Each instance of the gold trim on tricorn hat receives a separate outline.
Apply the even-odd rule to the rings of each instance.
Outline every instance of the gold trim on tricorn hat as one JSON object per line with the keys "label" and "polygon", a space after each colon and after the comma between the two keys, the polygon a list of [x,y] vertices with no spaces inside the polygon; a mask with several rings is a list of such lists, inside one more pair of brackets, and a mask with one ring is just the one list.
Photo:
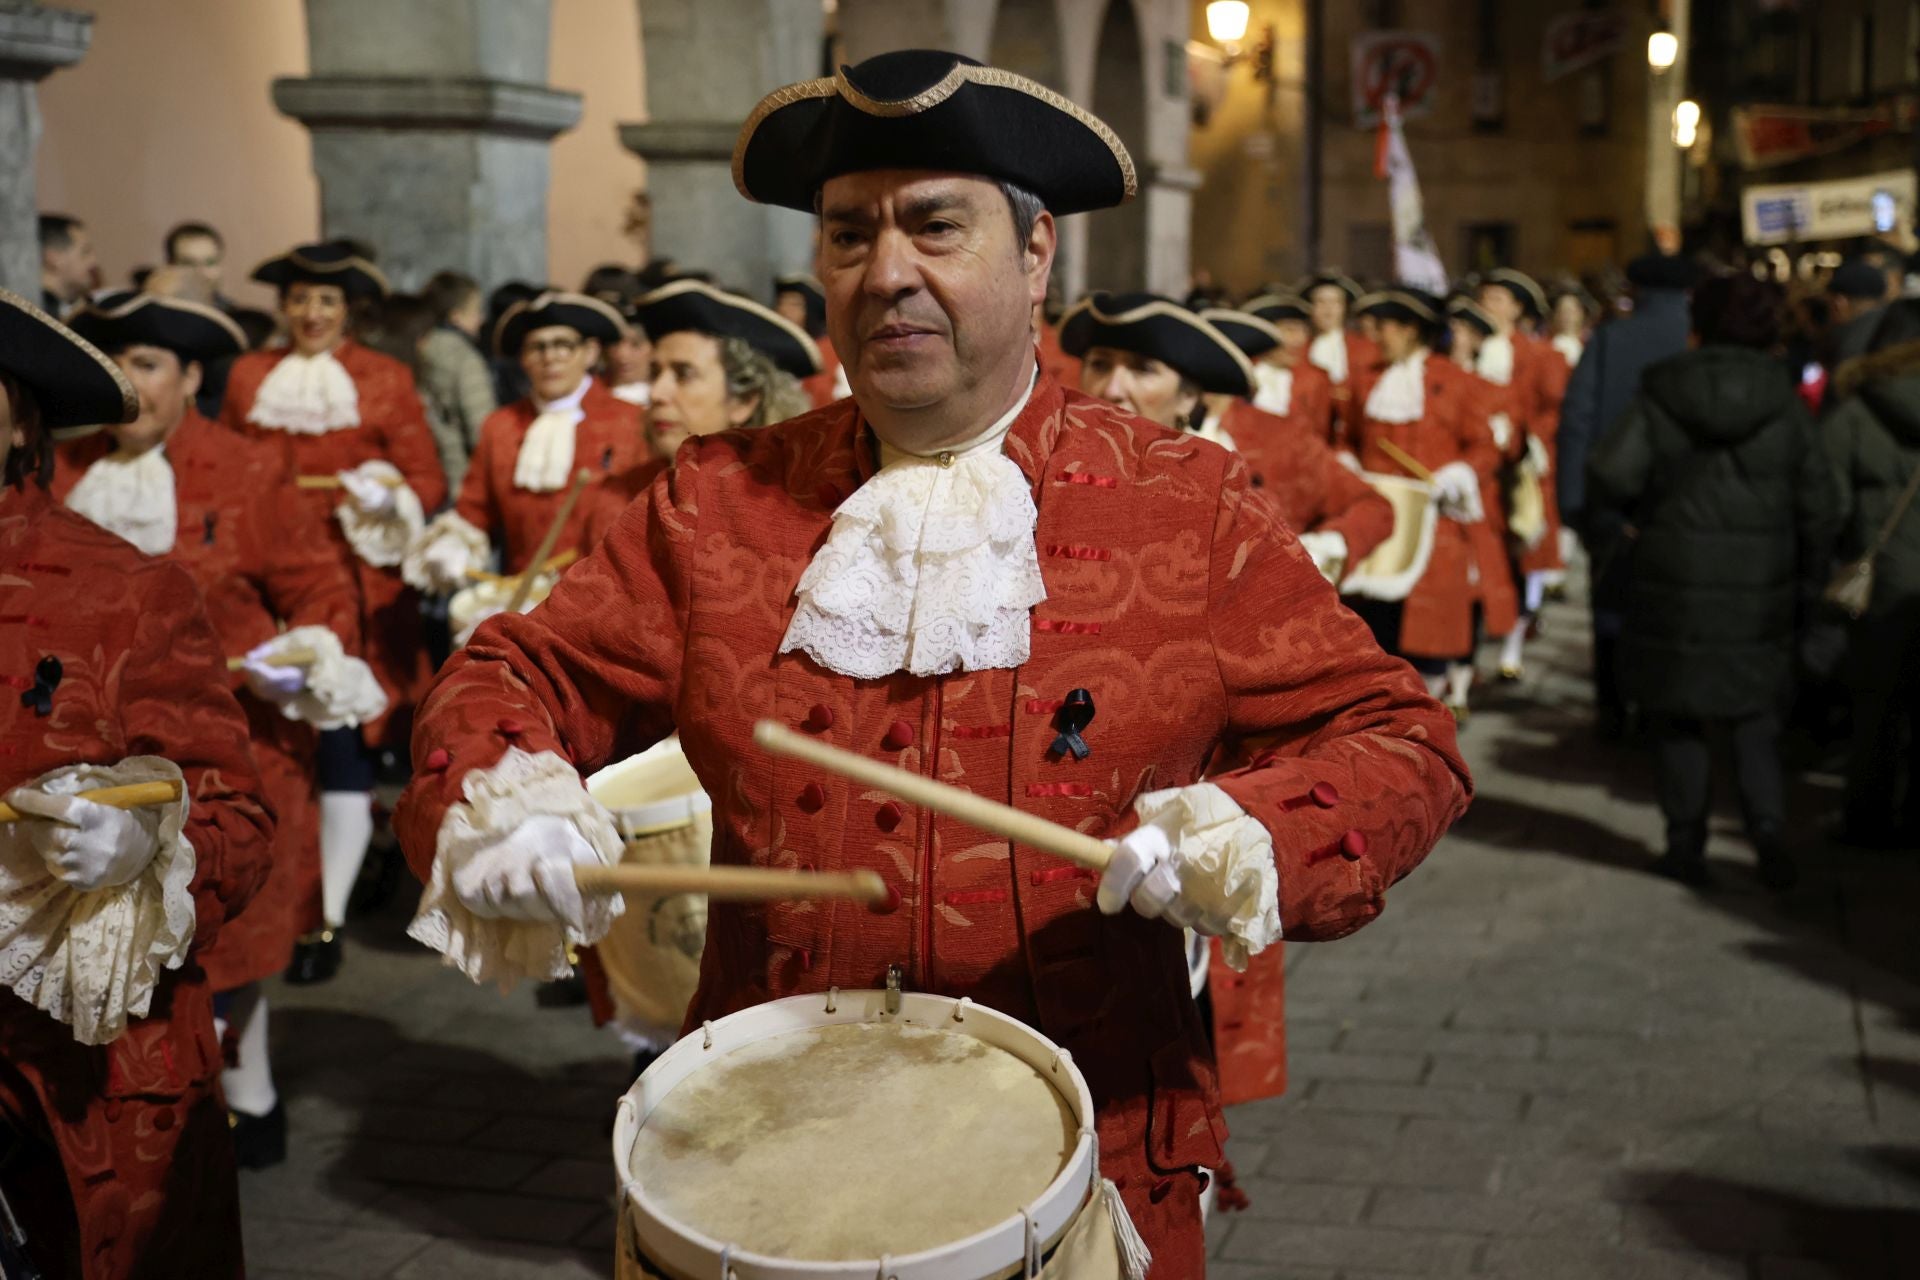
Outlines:
{"label": "gold trim on tricorn hat", "polygon": [[251,274],[251,279],[283,290],[296,281],[340,286],[350,299],[366,297],[383,298],[390,292],[390,285],[375,265],[338,241],[327,241],[298,247],[260,264]]}
{"label": "gold trim on tricorn hat", "polygon": [[1521,304],[1537,318],[1545,318],[1548,308],[1545,292],[1532,277],[1516,269],[1503,267],[1487,272],[1480,286],[1494,285],[1507,289]]}
{"label": "gold trim on tricorn hat", "polygon": [[1280,331],[1274,323],[1248,309],[1209,308],[1198,313],[1202,319],[1216,328],[1238,347],[1252,360],[1284,345]]}
{"label": "gold trim on tricorn hat", "polygon": [[817,344],[806,331],[772,309],[699,280],[685,279],[671,282],[635,300],[635,311],[643,327],[654,340],[673,332],[690,331],[741,339],[789,374],[801,379],[820,372],[824,362]]}
{"label": "gold trim on tricorn hat", "polygon": [[1059,332],[1060,347],[1068,355],[1080,357],[1093,347],[1106,346],[1159,360],[1207,392],[1244,397],[1251,394],[1254,376],[1251,361],[1236,343],[1207,320],[1169,299],[1148,293],[1094,294],[1080,301],[1063,316]]}
{"label": "gold trim on tricorn hat", "polygon": [[185,299],[122,290],[93,300],[71,318],[69,326],[80,336],[105,352],[133,345],[148,345],[171,351],[185,361],[208,361],[239,354],[249,347],[245,333],[227,314],[215,307]]}
{"label": "gold trim on tricorn hat", "polygon": [[1353,311],[1356,316],[1367,313],[1373,313],[1382,317],[1398,319],[1418,325],[1436,328],[1441,322],[1441,313],[1437,300],[1410,289],[1393,288],[1364,295],[1353,304]]}
{"label": "gold trim on tricorn hat", "polygon": [[501,316],[495,328],[495,350],[501,357],[516,358],[528,332],[541,327],[570,327],[583,338],[597,340],[605,346],[619,341],[629,323],[619,310],[599,298],[566,291],[551,290],[512,305]]}
{"label": "gold trim on tricorn hat", "polygon": [[130,382],[110,358],[48,313],[21,296],[0,287],[0,369],[31,392],[43,427],[56,441],[85,435],[104,425],[131,422],[139,416],[139,399]]}

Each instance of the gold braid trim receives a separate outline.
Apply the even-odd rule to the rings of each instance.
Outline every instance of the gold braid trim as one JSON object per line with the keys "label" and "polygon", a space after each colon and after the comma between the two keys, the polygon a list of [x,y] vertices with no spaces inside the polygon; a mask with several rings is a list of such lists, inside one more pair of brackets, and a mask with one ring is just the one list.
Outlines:
{"label": "gold braid trim", "polygon": [[[0,307],[11,306],[29,318],[54,331],[56,335],[75,347],[110,377],[122,399],[122,413],[115,424],[132,422],[138,417],[140,406],[139,397],[129,380],[116,363],[57,319],[24,297],[0,286]],[[58,428],[63,434],[71,428]]]}
{"label": "gold braid trim", "polygon": [[633,304],[637,314],[652,305],[688,293],[698,293],[726,308],[752,317],[778,329],[799,344],[810,361],[814,373],[820,372],[824,362],[816,342],[806,331],[775,311],[752,300],[717,288],[702,281],[689,279],[671,282],[636,299]]}
{"label": "gold braid trim", "polygon": [[[1254,376],[1252,362],[1241,349],[1206,319],[1176,304],[1158,299],[1119,313],[1106,313],[1097,304],[1098,294],[1083,298],[1062,316],[1060,326],[1062,332],[1079,313],[1086,312],[1098,326],[1121,327],[1158,316],[1166,316],[1199,332],[1233,360],[1251,385]],[[1235,320],[1260,322],[1254,317],[1236,316]]]}

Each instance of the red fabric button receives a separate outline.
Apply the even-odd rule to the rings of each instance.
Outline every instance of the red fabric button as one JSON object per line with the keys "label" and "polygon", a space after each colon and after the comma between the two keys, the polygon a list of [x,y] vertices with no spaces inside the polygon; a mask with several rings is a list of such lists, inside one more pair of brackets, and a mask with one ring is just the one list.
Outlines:
{"label": "red fabric button", "polygon": [[893,802],[886,802],[876,811],[875,820],[880,830],[890,833],[898,828],[904,816],[901,806]]}
{"label": "red fabric button", "polygon": [[501,735],[510,737],[520,735],[523,731],[523,726],[517,719],[509,718],[502,718],[497,721],[496,728]]}
{"label": "red fabric button", "polygon": [[1354,829],[1346,832],[1339,842],[1339,852],[1341,857],[1349,861],[1356,861],[1366,854],[1369,842],[1361,831]]}
{"label": "red fabric button", "polygon": [[1339,801],[1339,795],[1337,789],[1330,783],[1324,781],[1314,785],[1308,795],[1315,805],[1324,808],[1334,807]]}
{"label": "red fabric button", "polygon": [[123,1112],[123,1103],[117,1099],[111,1099],[106,1102],[104,1108],[105,1117],[109,1123],[119,1123]]}
{"label": "red fabric button", "polygon": [[896,886],[887,885],[887,897],[883,900],[869,904],[869,910],[873,913],[879,915],[891,914],[899,909],[901,901],[901,895]]}
{"label": "red fabric button", "polygon": [[161,1132],[170,1131],[175,1125],[175,1116],[172,1110],[163,1108],[157,1111],[153,1118],[152,1124],[155,1130]]}
{"label": "red fabric button", "polygon": [[825,704],[815,704],[809,711],[803,727],[809,731],[817,733],[824,732],[832,727],[835,719],[833,710]]}
{"label": "red fabric button", "polygon": [[424,768],[428,771],[439,772],[444,771],[449,767],[451,760],[451,754],[444,748],[434,748],[427,756],[424,763]]}
{"label": "red fabric button", "polygon": [[817,813],[825,806],[825,790],[817,783],[809,782],[802,790],[797,800],[798,806],[806,813]]}
{"label": "red fabric button", "polygon": [[882,745],[885,750],[898,751],[911,747],[915,740],[915,732],[912,726],[904,720],[896,720],[888,729],[883,739]]}

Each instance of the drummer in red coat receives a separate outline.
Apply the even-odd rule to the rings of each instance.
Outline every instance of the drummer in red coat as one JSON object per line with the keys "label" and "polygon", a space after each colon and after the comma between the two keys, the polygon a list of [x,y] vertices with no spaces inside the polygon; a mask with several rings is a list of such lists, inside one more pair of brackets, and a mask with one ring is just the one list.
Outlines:
{"label": "drummer in red coat", "polygon": [[[287,968],[296,937],[321,923],[316,730],[354,725],[384,710],[385,698],[368,667],[354,656],[361,631],[352,569],[295,494],[280,450],[241,438],[199,415],[193,404],[204,367],[244,350],[244,336],[224,313],[189,301],[122,293],[91,302],[71,320],[72,328],[113,358],[139,394],[140,417],[60,446],[52,489],[65,505],[152,555],[169,557],[193,575],[225,654],[246,659],[231,679],[248,718],[256,762],[279,821],[271,874],[255,899],[198,958],[231,1036],[230,1066],[222,1078],[241,1167],[263,1167],[284,1157],[285,1121],[268,1062],[267,1007],[258,982]],[[294,652],[310,660],[280,665],[274,659]]]}
{"label": "drummer in red coat", "polygon": [[376,269],[343,244],[329,242],[299,247],[256,268],[252,278],[277,287],[291,345],[242,355],[232,366],[221,414],[223,425],[275,447],[297,478],[307,505],[354,568],[359,594],[364,655],[388,696],[388,713],[357,730],[339,729],[324,734],[321,746],[322,923],[297,943],[288,981],[311,982],[330,979],[341,961],[339,929],[374,827],[372,800],[378,751],[404,743],[413,704],[432,673],[416,594],[400,577],[401,560],[429,512],[446,500],[445,479],[419,394],[407,366],[354,342],[347,334],[351,303],[384,295],[387,285]]}
{"label": "drummer in red coat", "polygon": [[1334,268],[1305,276],[1296,287],[1296,294],[1307,301],[1312,332],[1307,361],[1325,373],[1331,385],[1336,442],[1344,441],[1351,433],[1361,406],[1355,400],[1357,389],[1355,378],[1378,362],[1381,353],[1375,343],[1353,329],[1354,307],[1364,291],[1357,282]]}
{"label": "drummer in red coat", "polygon": [[1239,310],[1269,324],[1280,340],[1255,358],[1253,406],[1296,423],[1336,450],[1343,448],[1337,432],[1340,425],[1333,412],[1333,386],[1326,373],[1306,357],[1312,336],[1309,304],[1294,294],[1264,294],[1251,299]]}
{"label": "drummer in red coat", "polygon": [[818,408],[850,395],[846,373],[825,331],[826,304],[824,291],[818,280],[809,274],[793,273],[777,277],[775,283],[775,310],[780,317],[803,330],[816,345],[820,358],[818,371],[802,376],[801,386],[808,395],[812,407]]}
{"label": "drummer in red coat", "polygon": [[[1469,798],[1450,718],[1347,612],[1235,457],[1038,376],[1030,308],[1044,296],[1060,215],[1114,205],[1134,193],[1133,165],[1111,129],[1039,85],[946,52],[887,53],[755,108],[736,149],[740,189],[759,201],[822,213],[821,277],[854,399],[779,425],[695,439],[538,611],[486,622],[422,706],[414,779],[397,816],[405,849],[428,885],[411,931],[478,980],[545,977],[611,923],[607,899],[581,900],[571,867],[620,856],[608,816],[581,788],[580,773],[674,731],[715,806],[714,861],[878,872],[898,898],[889,914],[841,903],[713,904],[691,1024],[794,993],[877,986],[895,963],[913,988],[970,997],[1030,1023],[1071,1051],[1095,1098],[1102,1164],[1166,1277],[1204,1274],[1200,1170],[1220,1165],[1224,1127],[1204,1033],[1190,995],[1180,924],[1219,936],[1238,963],[1279,937],[1339,938],[1379,914],[1386,888],[1421,859]],[[751,728],[762,717],[1093,834],[1122,837],[1099,881],[1063,862],[754,749]],[[1229,732],[1272,730],[1276,746],[1258,764],[1200,783],[1209,755]]]}
{"label": "drummer in red coat", "polygon": [[[0,290],[0,571],[12,624],[0,626],[0,677],[11,687],[0,703],[0,779],[6,803],[28,817],[1,827],[0,1056],[0,1222],[0,1272],[58,1277],[192,1276],[236,1280],[243,1274],[238,1195],[207,982],[196,962],[266,877],[273,826],[248,750],[246,720],[230,691],[224,656],[189,574],[64,509],[47,494],[49,432],[133,418],[139,406],[132,388],[107,358],[24,300]],[[139,809],[108,808],[74,793],[141,782],[180,783],[185,799]]]}
{"label": "drummer in red coat", "polygon": [[1359,462],[1366,471],[1431,481],[1439,513],[1426,566],[1402,602],[1360,600],[1353,603],[1385,646],[1412,662],[1436,698],[1445,695],[1448,664],[1470,662],[1474,643],[1473,524],[1486,518],[1482,493],[1497,473],[1499,458],[1488,423],[1487,403],[1458,367],[1431,352],[1444,324],[1440,302],[1412,288],[1397,288],[1365,296],[1357,306],[1376,320],[1381,338],[1382,359],[1357,377],[1353,445]]}

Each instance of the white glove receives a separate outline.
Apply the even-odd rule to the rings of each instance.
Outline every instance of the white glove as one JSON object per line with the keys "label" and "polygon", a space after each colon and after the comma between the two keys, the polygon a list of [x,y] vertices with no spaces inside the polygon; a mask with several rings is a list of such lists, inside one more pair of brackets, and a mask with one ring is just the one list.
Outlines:
{"label": "white glove", "polygon": [[60,795],[36,788],[21,787],[8,793],[4,801],[34,820],[21,823],[31,843],[54,877],[78,890],[91,891],[125,884],[136,878],[156,856],[159,848],[157,815],[134,810],[122,810],[69,795]]}
{"label": "white glove", "polygon": [[1329,582],[1337,583],[1344,573],[1349,552],[1348,544],[1343,535],[1335,531],[1310,531],[1299,535],[1299,541],[1312,559],[1316,567]]}
{"label": "white glove", "polygon": [[308,682],[306,666],[296,664],[280,665],[269,661],[283,646],[278,638],[257,646],[245,655],[242,670],[248,688],[258,698],[281,707],[292,701],[306,690]]}
{"label": "white glove", "polygon": [[1460,459],[1442,466],[1436,471],[1433,479],[1440,506],[1440,514],[1463,523],[1473,523],[1485,517],[1481,501],[1479,477],[1470,464]]}
{"label": "white glove", "polygon": [[1183,883],[1184,862],[1163,827],[1147,823],[1113,844],[1113,855],[1099,881],[1096,898],[1101,913],[1115,915],[1130,903],[1137,913],[1149,919],[1163,918],[1172,924],[1210,937],[1227,933],[1227,924],[1206,914],[1190,900]]}
{"label": "white glove", "polygon": [[1497,412],[1490,417],[1490,429],[1497,447],[1504,452],[1512,438],[1513,427],[1510,416],[1504,412]]}
{"label": "white glove", "polygon": [[1364,470],[1355,454],[1348,450],[1343,449],[1336,452],[1336,458],[1340,464],[1355,474],[1360,475],[1364,474]]}
{"label": "white glove", "polygon": [[365,515],[374,518],[382,518],[394,514],[398,503],[397,488],[386,481],[402,479],[401,474],[391,463],[376,459],[370,460],[351,470],[337,472],[341,486],[355,506]]}
{"label": "white glove", "polygon": [[1526,446],[1526,459],[1540,478],[1544,479],[1550,473],[1551,465],[1549,453],[1543,441],[1538,436],[1529,436]]}
{"label": "white glove", "polygon": [[587,930],[586,909],[572,870],[575,863],[601,864],[599,855],[568,818],[544,813],[524,820],[502,840],[477,851],[452,873],[452,888],[459,901],[477,917],[565,924],[582,933]]}
{"label": "white glove", "polygon": [[437,593],[449,593],[465,585],[467,572],[472,566],[472,553],[470,548],[457,537],[441,536],[434,539],[420,554],[421,566]]}

